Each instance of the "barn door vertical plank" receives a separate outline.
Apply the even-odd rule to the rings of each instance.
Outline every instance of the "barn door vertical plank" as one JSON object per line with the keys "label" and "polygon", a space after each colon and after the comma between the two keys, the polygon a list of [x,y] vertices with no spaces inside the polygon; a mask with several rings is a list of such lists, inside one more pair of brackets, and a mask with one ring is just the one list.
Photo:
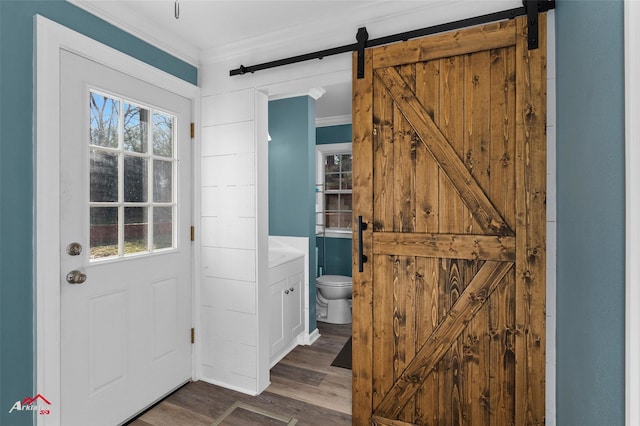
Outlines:
{"label": "barn door vertical plank", "polygon": [[[456,56],[440,60],[440,97],[439,128],[462,159],[464,126],[464,56]],[[463,389],[464,384],[461,370],[462,338],[459,338],[440,362],[440,420],[446,424],[460,424],[463,412]],[[441,171],[439,181],[439,202],[440,210],[439,233],[464,233],[464,219],[467,209],[447,176]],[[439,286],[443,291],[440,320],[444,319],[448,311],[464,289],[463,269],[456,260],[442,260],[441,278],[445,281]]]}
{"label": "barn door vertical plank", "polygon": [[[394,108],[393,124],[394,128],[394,224],[393,228],[394,232],[415,232],[416,212],[416,145],[417,139],[414,131],[396,104]],[[394,302],[395,307],[392,319],[395,345],[394,364],[394,381],[398,378],[415,353],[415,341],[414,337],[415,329],[415,257],[407,256],[402,256],[397,259],[394,277]],[[398,70],[403,79],[415,93],[415,64],[398,67]],[[415,407],[414,402],[408,402],[398,419],[413,423]]]}
{"label": "barn door vertical plank", "polygon": [[[415,202],[416,198],[415,175],[415,139],[413,130],[402,114],[398,106],[394,104],[393,116],[394,142],[393,146],[394,154],[394,179],[393,183],[394,199],[394,221],[393,228],[394,232],[415,232]],[[394,382],[407,364],[413,357],[415,350],[414,332],[415,320],[415,258],[406,256],[402,256],[397,259],[394,271],[394,310],[392,319],[395,350],[394,359]],[[415,91],[415,64],[397,67],[399,72],[405,82]],[[408,403],[398,419],[413,422],[414,404]]]}
{"label": "barn door vertical plank", "polygon": [[[440,73],[441,71],[439,127],[443,134],[457,153],[459,157],[463,159],[464,121],[464,56],[457,56],[441,60]],[[439,196],[440,214],[439,233],[465,233],[464,224],[464,219],[467,209],[457,191],[447,176],[442,171],[439,180],[440,187]]]}
{"label": "barn door vertical plank", "polygon": [[544,394],[545,372],[541,366],[545,366],[545,301],[546,225],[545,221],[546,183],[546,14],[539,14],[539,49],[527,50],[527,24],[525,18],[517,18],[517,54],[516,72],[517,78],[516,101],[517,118],[516,171],[516,209],[517,213],[516,222],[516,298],[518,302],[516,313],[517,328],[516,357],[519,366],[516,373],[516,424],[544,424],[545,407]]}
{"label": "barn door vertical plank", "polygon": [[[490,60],[489,51],[483,51],[464,56],[465,71],[464,90],[464,108],[463,161],[467,168],[485,193],[489,194],[490,172],[490,166],[489,162],[491,145],[490,132]],[[465,233],[483,233],[482,229],[470,211],[467,211],[464,220]]]}
{"label": "barn door vertical plank", "polygon": [[[415,331],[415,260],[416,258],[412,256],[398,256],[394,270],[394,293],[395,307],[393,315],[393,327],[395,348],[394,363],[394,382],[399,378],[401,374],[414,357],[416,351],[414,335]],[[410,401],[406,405],[398,418],[409,423],[414,423],[415,401]]]}
{"label": "barn door vertical plank", "polygon": [[[490,166],[489,161],[491,149],[490,128],[490,51],[484,50],[464,57],[465,70],[464,91],[464,145],[463,156],[465,165],[485,193],[489,194],[490,184]],[[489,373],[488,368],[489,357],[488,324],[488,306],[484,306],[469,323],[463,336],[465,391],[465,405],[469,411],[470,424],[488,424],[490,408],[488,386]],[[482,233],[482,229],[468,209],[464,218],[464,226],[466,233]],[[471,280],[479,268],[479,261],[465,261],[465,280]]]}
{"label": "barn door vertical plank", "polygon": [[[491,51],[491,130],[490,197],[511,229],[515,229],[515,179],[515,48],[509,47]],[[497,288],[489,302],[490,363],[489,386],[490,424],[515,424],[514,412],[515,408],[515,358],[514,345],[515,315],[514,270],[503,277],[504,284]]]}
{"label": "barn door vertical plank", "polygon": [[394,331],[395,325],[393,320],[396,309],[396,299],[394,293],[397,285],[399,257],[391,255],[375,255],[373,265],[375,277],[374,294],[372,309],[375,313],[373,324],[373,368],[376,373],[373,378],[373,408],[377,407],[394,383],[394,354],[396,350],[396,340]]}
{"label": "barn door vertical plank", "polygon": [[[417,139],[416,148],[416,188],[420,188],[416,193],[416,232],[439,233],[439,182],[440,176],[438,164],[422,141]],[[440,61],[436,60],[416,65],[416,79],[419,83],[416,87],[416,96],[428,112],[434,123],[440,123]]]}
{"label": "barn door vertical plank", "polygon": [[[438,225],[439,169],[437,163],[424,144],[419,139],[416,144],[416,232],[438,232]],[[416,258],[416,328],[415,339],[416,351],[421,347],[439,323],[438,311],[439,279],[439,270],[438,258]],[[434,122],[439,123],[440,61],[434,61],[416,64],[416,96],[426,108]],[[438,376],[438,371],[434,371],[427,379],[421,389],[416,393],[415,412],[415,424],[438,424],[438,401],[439,397]]]}
{"label": "barn door vertical plank", "polygon": [[[379,79],[374,78],[373,83],[374,162],[375,172],[374,176],[373,213],[373,232],[393,231],[395,207],[395,189],[393,184],[395,177],[395,152],[396,140],[394,103]],[[395,256],[383,256],[374,257],[372,266],[375,280],[373,290],[374,295],[372,307],[374,314],[373,325],[373,368],[375,372],[373,386],[373,407],[376,407],[393,384],[394,376],[393,370],[395,345],[393,325],[394,303],[394,267],[397,260]]]}
{"label": "barn door vertical plank", "polygon": [[[358,270],[358,231],[354,229],[353,236],[352,287],[353,285],[352,364],[353,379],[352,384],[352,417],[354,424],[371,424],[373,390],[372,376],[373,372],[373,313],[372,309],[373,297],[373,273],[371,265],[367,263],[363,273]],[[368,49],[365,53],[365,78],[357,80],[357,52],[353,58],[353,130],[352,150],[354,159],[353,164],[353,205],[354,219],[352,223],[357,227],[357,216],[362,215],[365,223],[373,223],[373,113],[372,52]],[[363,235],[363,245],[365,252],[371,256],[372,242],[370,227]]]}
{"label": "barn door vertical plank", "polygon": [[392,184],[394,180],[394,153],[395,137],[393,125],[394,113],[393,102],[379,78],[373,78],[373,90],[375,94],[373,101],[373,146],[374,152],[373,162],[375,171],[373,186],[373,228],[374,232],[393,231],[394,217],[394,188]]}
{"label": "barn door vertical plank", "polygon": [[[420,349],[439,324],[438,312],[439,308],[439,263],[437,258],[416,258],[416,265],[415,282],[416,288],[415,306],[416,316],[416,325],[415,344],[416,352]],[[438,401],[439,397],[438,376],[438,371],[433,371],[416,395],[414,423],[419,424],[438,424]]]}
{"label": "barn door vertical plank", "polygon": [[[393,161],[394,165],[393,188],[393,222],[393,232],[415,232],[416,200],[416,146],[417,138],[413,129],[404,117],[400,109],[394,105],[393,112]],[[413,81],[415,87],[415,75],[408,75],[409,67],[400,67],[403,72],[405,80]]]}

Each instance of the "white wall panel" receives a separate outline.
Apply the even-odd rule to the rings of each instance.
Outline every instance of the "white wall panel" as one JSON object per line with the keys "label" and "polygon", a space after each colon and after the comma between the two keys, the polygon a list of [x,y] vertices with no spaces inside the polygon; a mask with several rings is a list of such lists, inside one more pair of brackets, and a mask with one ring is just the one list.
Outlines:
{"label": "white wall panel", "polygon": [[203,157],[209,156],[255,152],[255,133],[253,121],[240,122],[206,127],[202,128],[202,137],[203,141],[201,151]]}
{"label": "white wall panel", "polygon": [[201,226],[202,229],[201,240],[203,246],[255,250],[256,241],[255,228],[255,218],[249,218],[229,216],[224,216],[220,217],[201,217]]}
{"label": "white wall panel", "polygon": [[203,276],[208,277],[214,277],[254,282],[256,277],[255,274],[255,250],[232,249],[228,248],[210,247],[202,247],[202,262]]}
{"label": "white wall panel", "polygon": [[255,284],[256,283],[218,278],[205,277],[202,281],[202,304],[203,306],[255,315],[256,311]]}
{"label": "white wall panel", "polygon": [[201,212],[202,216],[223,216],[252,217],[256,217],[256,209],[255,196],[256,198],[255,186],[251,185],[239,185],[241,186],[201,187]]}
{"label": "white wall panel", "polygon": [[201,161],[202,167],[202,185],[209,186],[252,185],[255,181],[255,157],[253,153],[245,153],[241,154],[233,154],[207,157],[203,157]]}
{"label": "white wall panel", "polygon": [[[202,336],[203,341],[202,350],[202,378],[213,383],[219,384],[247,393],[256,394],[256,386],[255,369],[256,361],[256,347],[236,340],[235,336],[229,337],[225,329],[234,327],[220,327],[221,323],[227,325],[224,311],[208,307],[203,307],[202,314],[203,331]],[[237,323],[236,333],[241,333],[241,324]]]}
{"label": "white wall panel", "polygon": [[203,97],[201,106],[202,108],[202,125],[203,127],[247,121],[254,121],[255,100],[254,89],[246,89],[237,91],[224,93],[214,96],[207,96]]}
{"label": "white wall panel", "polygon": [[[200,378],[209,382],[250,394],[257,394],[268,385],[268,366],[261,371],[259,366],[269,364],[258,360],[264,358],[268,362],[268,353],[262,356],[258,349],[260,330],[267,328],[267,321],[260,321],[265,315],[265,309],[257,309],[260,291],[259,281],[258,236],[264,234],[262,238],[265,242],[268,224],[263,221],[258,222],[258,209],[267,210],[266,186],[261,197],[257,192],[258,185],[266,185],[258,177],[257,152],[256,110],[256,91],[252,88],[221,95],[203,97],[202,103],[203,123],[201,137],[201,211],[199,236],[201,251],[201,315]],[[261,130],[261,144],[266,146],[266,128]],[[260,101],[266,105],[266,98]]]}

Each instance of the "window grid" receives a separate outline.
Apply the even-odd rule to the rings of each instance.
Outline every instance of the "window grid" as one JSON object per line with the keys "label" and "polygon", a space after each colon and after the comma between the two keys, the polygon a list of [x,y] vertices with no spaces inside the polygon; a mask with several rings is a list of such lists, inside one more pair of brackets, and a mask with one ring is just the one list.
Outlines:
{"label": "window grid", "polygon": [[[91,212],[101,209],[117,209],[115,222],[107,217],[105,226],[117,225],[117,239],[112,239],[116,246],[105,244],[94,245],[92,240],[90,244],[90,261],[111,259],[175,248],[176,240],[176,190],[177,162],[174,145],[176,138],[176,117],[156,109],[138,104],[120,97],[90,89],[91,104],[90,108],[94,108],[95,100],[101,96],[103,101],[101,114],[105,113],[104,104],[110,103],[112,107],[117,105],[117,130],[109,129],[111,134],[105,135],[108,145],[114,145],[113,141],[109,142],[108,138],[115,137],[115,146],[104,146],[101,136],[94,137],[94,123],[96,116],[91,110],[89,145],[90,153],[90,162],[100,156],[115,156],[117,160],[117,176],[111,176],[117,180],[117,200],[93,200],[93,183],[91,183],[89,208]],[[128,162],[138,162],[144,166],[139,177],[145,181],[141,184],[134,182],[129,185],[141,192],[138,196],[126,193]],[[136,110],[140,117],[137,122],[140,128],[140,147],[132,146],[131,135],[124,134],[128,131],[135,131],[135,128],[126,128],[125,118],[133,111],[136,115]],[[168,194],[161,194],[156,180],[157,168],[162,172],[162,168],[169,170]],[[136,234],[141,232],[141,238],[127,238],[127,233]],[[159,216],[169,217],[169,230],[164,229],[164,236],[161,228],[166,228],[168,223]],[[166,127],[162,129],[161,119],[156,126],[156,117],[162,117]],[[90,221],[90,234],[95,231],[92,217]],[[159,134],[159,139],[164,139],[164,146],[153,138]],[[111,123],[115,111],[110,111]],[[94,170],[91,164],[90,173]],[[131,214],[138,210],[138,214]]]}
{"label": "window grid", "polygon": [[352,221],[352,153],[327,153],[323,155],[324,173],[324,225],[326,231],[351,231]]}

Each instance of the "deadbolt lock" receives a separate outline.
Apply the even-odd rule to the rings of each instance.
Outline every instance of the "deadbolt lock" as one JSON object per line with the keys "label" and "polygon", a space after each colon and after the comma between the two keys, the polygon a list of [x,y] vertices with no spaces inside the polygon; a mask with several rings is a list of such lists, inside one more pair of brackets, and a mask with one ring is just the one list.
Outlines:
{"label": "deadbolt lock", "polygon": [[68,245],[66,249],[67,253],[71,256],[76,256],[80,255],[82,251],[82,245],[76,242],[73,242]]}

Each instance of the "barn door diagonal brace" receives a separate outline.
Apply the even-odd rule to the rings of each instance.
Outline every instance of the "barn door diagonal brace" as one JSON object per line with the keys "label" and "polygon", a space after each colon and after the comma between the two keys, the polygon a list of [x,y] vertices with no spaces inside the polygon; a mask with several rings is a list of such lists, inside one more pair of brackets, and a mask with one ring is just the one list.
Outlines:
{"label": "barn door diagonal brace", "polygon": [[526,15],[528,19],[529,49],[536,49],[538,45],[538,14],[555,8],[556,0],[523,0],[523,7],[515,8],[437,25],[429,27],[377,38],[369,40],[367,31],[365,27],[359,28],[356,37],[357,42],[337,47],[249,66],[240,65],[237,69],[230,70],[229,75],[234,76],[301,62],[351,52],[358,52],[358,78],[364,78],[364,49],[399,42],[430,35],[503,20],[513,19],[517,17]]}
{"label": "barn door diagonal brace", "polygon": [[528,32],[528,49],[533,50],[538,48],[539,33],[538,22],[539,24],[538,14],[549,10],[555,8],[555,0],[548,1],[546,0],[523,0],[523,4],[527,14]]}

